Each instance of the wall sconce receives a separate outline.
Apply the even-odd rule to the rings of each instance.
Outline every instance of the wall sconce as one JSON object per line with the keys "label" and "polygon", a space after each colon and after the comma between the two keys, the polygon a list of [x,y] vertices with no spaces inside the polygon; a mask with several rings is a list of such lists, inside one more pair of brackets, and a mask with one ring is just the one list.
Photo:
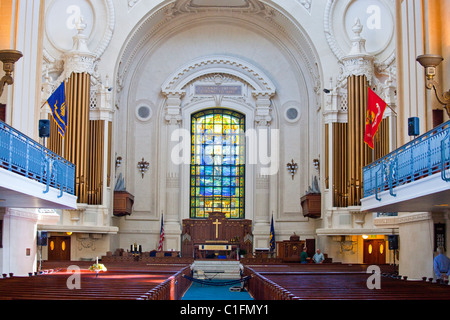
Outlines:
{"label": "wall sconce", "polygon": [[450,90],[446,91],[441,94],[441,91],[438,82],[434,80],[436,73],[436,67],[444,60],[442,56],[431,54],[426,54],[424,55],[420,55],[415,59],[425,68],[426,82],[426,88],[432,90],[430,89],[434,89],[436,97],[440,104],[444,105],[447,113],[450,117]]}
{"label": "wall sconce", "polygon": [[292,158],[291,163],[287,163],[286,167],[290,174],[291,174],[292,179],[293,181],[294,176],[297,171],[298,167],[297,163],[294,163],[293,159]]}
{"label": "wall sconce", "polygon": [[144,173],[148,170],[149,166],[149,163],[142,158],[142,160],[138,162],[137,167],[138,165],[138,168],[142,175],[142,179],[144,177]]}
{"label": "wall sconce", "polygon": [[319,159],[313,159],[313,164],[315,169],[319,172],[320,172],[320,163]]}
{"label": "wall sconce", "polygon": [[122,157],[121,156],[117,156],[119,157],[116,157],[115,165],[116,171],[121,165],[122,161]]}
{"label": "wall sconce", "polygon": [[13,84],[12,72],[14,71],[14,64],[22,57],[22,53],[20,51],[9,49],[5,50],[0,50],[0,59],[3,63],[3,69],[5,73],[5,74],[0,81],[0,96],[2,95],[4,87],[7,83],[9,85]]}

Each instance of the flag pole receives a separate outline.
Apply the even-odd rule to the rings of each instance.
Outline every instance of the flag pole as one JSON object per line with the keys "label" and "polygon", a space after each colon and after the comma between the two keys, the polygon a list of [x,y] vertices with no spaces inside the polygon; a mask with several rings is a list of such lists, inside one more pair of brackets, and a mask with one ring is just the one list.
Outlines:
{"label": "flag pole", "polygon": [[397,116],[396,110],[395,112],[392,107],[388,104],[385,105],[389,108],[390,108],[393,113]]}

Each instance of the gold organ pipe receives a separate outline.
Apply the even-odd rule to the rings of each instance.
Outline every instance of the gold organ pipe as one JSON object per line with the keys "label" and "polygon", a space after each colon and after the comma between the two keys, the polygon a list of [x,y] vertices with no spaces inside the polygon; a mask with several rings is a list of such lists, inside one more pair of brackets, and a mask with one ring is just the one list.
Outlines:
{"label": "gold organ pipe", "polygon": [[[325,188],[329,190],[329,124],[325,124]],[[109,160],[108,164],[110,164],[110,138],[109,136],[108,156]],[[110,168],[108,166],[108,172],[110,172]],[[109,180],[108,182],[108,187],[109,185]]]}
{"label": "gold organ pipe", "polygon": [[103,119],[100,124],[100,133],[101,131],[99,154],[99,165],[100,169],[98,171],[99,200],[99,204],[102,204],[103,196],[102,198],[103,192],[102,194],[103,188],[103,175],[104,157],[105,139],[104,141],[105,135],[105,124]]}
{"label": "gold organ pipe", "polygon": [[[86,87],[86,83],[85,78],[86,74],[80,74],[80,81],[82,85],[83,90],[82,91],[82,100],[81,104],[83,105],[82,112],[82,117],[83,117],[81,122],[82,126],[82,135],[84,135],[82,140],[81,155],[81,162],[83,166],[82,178],[83,176],[85,181],[87,177],[86,167],[87,165],[87,141],[89,129],[88,130],[88,125],[89,99],[89,87]],[[85,195],[85,200],[87,196],[87,188],[88,187],[84,186],[83,191]]]}
{"label": "gold organ pipe", "polygon": [[48,120],[50,120],[50,136],[47,140],[47,148],[59,155],[63,157],[62,150],[62,146],[63,140],[58,131],[58,128],[53,118],[52,114],[48,114]]}
{"label": "gold organ pipe", "polygon": [[[107,187],[110,187],[111,185],[111,164],[112,158],[111,160],[112,146],[112,122],[110,121],[108,121],[108,129],[107,127],[108,133],[108,139],[107,144],[108,142],[107,159],[106,161],[107,165]],[[328,138],[328,132],[327,134],[327,140]],[[325,170],[328,170],[328,166],[326,167],[327,169]],[[328,176],[327,174],[327,178],[328,180]]]}
{"label": "gold organ pipe", "polygon": [[105,124],[104,120],[93,120],[89,122],[90,132],[88,146],[88,155],[87,178],[86,180],[87,184],[87,195],[88,199],[87,203],[93,205],[101,204],[103,199],[102,195],[103,187],[103,168],[104,152]]}
{"label": "gold organ pipe", "polygon": [[348,127],[346,123],[333,123],[333,174],[333,202],[335,207],[343,207],[347,206],[348,191],[347,178],[347,152],[348,154],[347,145],[347,127]]}
{"label": "gold organ pipe", "polygon": [[[365,125],[367,102],[367,94],[368,82],[365,76],[349,76],[347,80],[348,96],[348,118],[347,123],[332,123],[332,151],[333,171],[332,175],[333,205],[337,207],[355,206],[360,204],[360,200],[363,193],[363,176],[362,171],[363,167],[375,160],[374,157],[378,158],[383,156],[389,152],[389,119],[384,119],[380,126],[379,131],[375,137],[375,150],[370,149],[364,142]],[[326,126],[325,146],[328,151],[328,131]],[[326,165],[325,173],[327,178],[327,171],[328,165]]]}
{"label": "gold organ pipe", "polygon": [[349,155],[348,164],[348,174],[347,178],[348,194],[348,201],[352,202],[353,197],[354,169],[355,148],[354,145],[354,136],[355,136],[353,124],[355,120],[354,117],[354,103],[355,105],[354,98],[355,100],[354,93],[354,77],[350,76],[348,79],[348,85],[347,83],[348,93],[348,137],[349,140],[347,145],[348,149],[348,157]]}
{"label": "gold organ pipe", "polygon": [[359,205],[362,194],[362,170],[363,166],[371,162],[371,150],[365,145],[364,140],[365,121],[367,98],[367,81],[365,76],[353,76],[348,77],[348,143],[347,147],[348,153],[348,178],[347,178],[349,190],[348,191],[348,205]]}
{"label": "gold organ pipe", "polygon": [[347,153],[348,145],[347,141],[348,135],[348,125],[347,123],[343,123],[342,125],[341,123],[342,129],[342,136],[341,141],[343,141],[342,147],[343,161],[341,166],[343,174],[342,173],[343,178],[342,179],[343,183],[342,188],[342,195],[343,199],[342,202],[342,206],[348,206],[348,188],[346,184],[347,178],[347,169],[348,157]]}
{"label": "gold organ pipe", "polygon": [[336,148],[338,144],[337,143],[337,123],[333,123],[332,126],[332,140],[333,138],[332,144],[333,148],[332,157],[333,155],[332,164],[333,169],[332,176],[332,184],[333,202],[333,206],[338,207],[337,198],[337,189],[338,191],[337,182],[337,163],[338,157]]}
{"label": "gold organ pipe", "polygon": [[344,158],[345,156],[343,152],[342,145],[341,140],[342,142],[343,129],[342,124],[338,124],[338,137],[339,155],[338,170],[339,188],[338,192],[339,200],[338,202],[340,207],[344,206],[343,205],[343,190],[345,189],[344,172],[342,169],[342,162],[343,164],[345,160]]}
{"label": "gold organ pipe", "polygon": [[89,121],[89,133],[88,158],[88,168],[89,172],[86,176],[87,190],[87,195],[88,199],[87,202],[88,204],[92,204],[93,191],[94,185],[92,180],[93,178],[93,174],[92,174],[94,166],[93,162],[94,160],[94,156],[93,151],[95,150],[94,147],[95,139],[96,135],[95,128],[95,121]]}
{"label": "gold organ pipe", "polygon": [[65,141],[66,158],[75,164],[76,168],[76,193],[79,203],[86,203],[86,168],[87,154],[86,149],[87,147],[89,106],[90,100],[90,75],[86,73],[72,73],[69,79],[67,88],[68,88],[67,96],[68,116],[67,138]]}

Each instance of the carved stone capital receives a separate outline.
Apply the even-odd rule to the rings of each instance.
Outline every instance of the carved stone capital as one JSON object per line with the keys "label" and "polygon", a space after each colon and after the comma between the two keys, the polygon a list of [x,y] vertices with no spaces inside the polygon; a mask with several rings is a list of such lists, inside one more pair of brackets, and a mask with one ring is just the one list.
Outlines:
{"label": "carved stone capital", "polygon": [[271,124],[272,117],[268,115],[265,116],[261,115],[256,115],[255,118],[255,125],[258,126],[270,126]]}
{"label": "carved stone capital", "polygon": [[365,219],[367,212],[368,211],[350,211],[354,219],[355,224],[360,225],[358,226],[363,227],[364,223],[365,223]]}
{"label": "carved stone capital", "polygon": [[166,124],[171,125],[175,125],[180,126],[182,123],[182,118],[180,114],[166,114],[164,118]]}
{"label": "carved stone capital", "polygon": [[374,57],[367,53],[365,48],[365,44],[366,40],[360,36],[363,28],[363,26],[358,19],[355,24],[352,28],[354,35],[352,39],[351,38],[352,46],[350,52],[345,56],[341,58],[341,62],[343,65],[343,77],[345,78],[351,75],[365,75],[370,82],[373,77],[374,73]]}
{"label": "carved stone capital", "polygon": [[65,58],[64,63],[64,71],[66,78],[70,77],[71,73],[88,73],[92,76],[95,72],[97,59],[94,54],[90,53],[82,53],[74,52],[72,53],[68,53]]}
{"label": "carved stone capital", "polygon": [[271,97],[275,94],[274,91],[253,91],[252,94],[256,100],[255,121],[255,126],[269,126],[272,120],[271,111]]}
{"label": "carved stone capital", "polygon": [[64,61],[64,73],[66,78],[70,77],[71,73],[88,73],[93,76],[95,73],[97,59],[96,55],[89,50],[87,44],[87,37],[84,33],[86,26],[81,15],[75,23],[77,34],[73,38],[73,46],[71,50],[66,54]]}

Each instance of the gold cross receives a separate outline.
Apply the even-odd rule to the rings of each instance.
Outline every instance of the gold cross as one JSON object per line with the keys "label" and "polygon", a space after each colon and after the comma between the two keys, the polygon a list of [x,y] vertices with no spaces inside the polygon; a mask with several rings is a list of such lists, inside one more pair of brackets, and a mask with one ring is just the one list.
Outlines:
{"label": "gold cross", "polygon": [[217,221],[219,220],[217,218],[215,222],[212,223],[215,225],[216,225],[216,240],[218,237],[218,226],[222,223]]}

